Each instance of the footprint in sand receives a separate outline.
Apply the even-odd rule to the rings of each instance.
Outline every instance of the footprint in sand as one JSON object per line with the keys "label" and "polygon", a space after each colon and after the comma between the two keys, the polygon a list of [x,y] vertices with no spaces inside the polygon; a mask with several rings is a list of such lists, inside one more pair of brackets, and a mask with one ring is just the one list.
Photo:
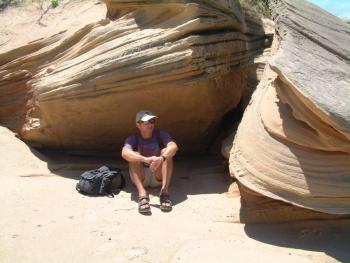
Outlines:
{"label": "footprint in sand", "polygon": [[148,253],[148,250],[145,248],[140,247],[137,247],[133,248],[127,251],[125,254],[129,260],[139,257]]}
{"label": "footprint in sand", "polygon": [[96,211],[92,209],[88,209],[85,213],[84,218],[86,221],[91,222],[96,222],[97,220],[97,218]]}
{"label": "footprint in sand", "polygon": [[118,246],[118,244],[114,242],[107,242],[109,243],[104,243],[98,247],[96,251],[94,252],[99,253],[105,253],[111,250],[113,250],[117,248]]}

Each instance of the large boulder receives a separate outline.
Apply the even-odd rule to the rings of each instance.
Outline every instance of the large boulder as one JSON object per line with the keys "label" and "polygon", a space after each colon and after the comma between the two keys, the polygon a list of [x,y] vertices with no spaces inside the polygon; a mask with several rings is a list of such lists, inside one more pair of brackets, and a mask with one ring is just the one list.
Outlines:
{"label": "large boulder", "polygon": [[91,151],[116,152],[121,146],[125,137],[135,131],[134,116],[137,111],[144,108],[151,109],[159,116],[159,126],[172,134],[185,151],[196,152],[205,150],[216,134],[222,117],[239,103],[246,83],[246,67],[253,62],[253,58],[262,51],[266,42],[263,30],[248,30],[238,1],[189,1],[185,0],[161,1],[138,1],[106,0],[107,18],[84,26],[78,30],[63,31],[48,38],[40,39],[18,48],[0,54],[0,122],[18,133],[23,140],[32,145],[67,150],[77,152]]}
{"label": "large boulder", "polygon": [[[277,30],[272,49],[273,55],[269,62],[262,80],[254,94],[250,103],[246,110],[237,132],[230,155],[230,173],[237,179],[242,191],[242,209],[243,221],[250,222],[282,221],[307,218],[331,218],[350,215],[350,62],[350,28],[348,24],[308,2],[299,0],[270,1]],[[290,203],[301,209],[291,209]],[[284,211],[295,212],[294,216]],[[277,201],[271,205],[272,198]],[[286,209],[275,209],[282,206]],[[258,212],[253,211],[258,208]]]}
{"label": "large boulder", "polygon": [[14,133],[7,128],[0,126],[0,156],[1,154],[0,163],[1,170],[0,177],[2,179],[6,178],[11,180],[17,176],[37,176],[50,174],[49,164],[51,160],[34,149],[30,147],[16,137]]}

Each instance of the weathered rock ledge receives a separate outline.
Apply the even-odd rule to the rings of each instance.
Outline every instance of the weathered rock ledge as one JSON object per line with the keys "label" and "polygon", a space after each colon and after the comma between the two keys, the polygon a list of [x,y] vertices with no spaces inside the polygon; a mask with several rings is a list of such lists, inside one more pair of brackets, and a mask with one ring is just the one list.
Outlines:
{"label": "weathered rock ledge", "polygon": [[134,131],[134,114],[141,108],[152,109],[159,117],[159,124],[161,128],[169,131],[182,147],[183,151],[197,152],[205,150],[218,128],[221,118],[240,101],[246,82],[246,66],[253,63],[253,58],[263,50],[266,44],[266,37],[263,30],[248,30],[238,2],[234,1],[152,1],[150,5],[142,1],[105,1],[108,9],[107,18],[96,23],[91,23],[74,32],[65,31],[48,38],[38,40],[16,49],[0,54],[0,123],[19,133],[23,140],[32,145],[79,152],[90,151],[117,152],[125,137]]}
{"label": "weathered rock ledge", "polygon": [[[311,218],[327,218],[323,213],[342,216],[350,214],[350,88],[350,27],[346,23],[305,1],[293,0],[271,1],[276,26],[276,34],[273,46],[273,55],[268,64],[262,81],[257,88],[240,124],[230,156],[230,171],[242,187],[263,196],[322,213],[311,214]],[[268,215],[272,218],[281,211],[275,210],[265,200],[261,210],[265,207],[264,216],[253,215],[250,221],[267,220]],[[284,220],[293,218],[286,214]],[[283,215],[279,214],[279,219],[283,222]],[[247,203],[254,200],[246,198]]]}

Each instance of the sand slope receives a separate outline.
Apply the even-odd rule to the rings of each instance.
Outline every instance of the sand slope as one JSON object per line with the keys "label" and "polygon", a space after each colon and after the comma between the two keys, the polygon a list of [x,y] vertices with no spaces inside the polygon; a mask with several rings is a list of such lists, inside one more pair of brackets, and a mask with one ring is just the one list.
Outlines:
{"label": "sand slope", "polygon": [[48,157],[39,156],[49,161],[48,165],[37,157],[31,156],[31,150],[8,131],[0,133],[2,158],[8,156],[6,163],[1,162],[0,221],[0,262],[192,262],[287,262],[346,262],[350,260],[350,254],[346,247],[350,240],[350,232],[346,221],[330,222],[326,225],[319,222],[307,222],[284,225],[246,225],[235,223],[239,217],[240,199],[233,189],[227,193],[230,182],[226,164],[219,157],[211,156],[197,158],[176,160],[176,168],[171,193],[175,205],[172,213],[162,213],[158,207],[158,189],[150,191],[152,210],[152,216],[143,216],[137,213],[136,193],[129,180],[125,189],[113,198],[101,197],[88,197],[78,194],[74,187],[80,172],[107,163],[112,163],[126,171],[126,163],[120,160],[106,160],[94,158],[83,158],[53,154]]}

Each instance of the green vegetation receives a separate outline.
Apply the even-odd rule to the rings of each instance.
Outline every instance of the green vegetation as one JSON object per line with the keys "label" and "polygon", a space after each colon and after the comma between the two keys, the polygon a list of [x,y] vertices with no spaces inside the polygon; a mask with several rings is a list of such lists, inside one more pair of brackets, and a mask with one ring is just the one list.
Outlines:
{"label": "green vegetation", "polygon": [[239,0],[239,1],[241,5],[242,6],[249,9],[256,15],[266,17],[271,17],[271,13],[268,6],[268,0]]}
{"label": "green vegetation", "polygon": [[58,0],[51,0],[51,4],[52,8],[56,8],[58,5]]}
{"label": "green vegetation", "polygon": [[23,0],[0,0],[0,10],[1,10],[9,6],[12,6],[17,5],[23,2]]}
{"label": "green vegetation", "polygon": [[[45,9],[44,7],[49,3],[48,9],[49,8],[56,8],[59,4],[59,0],[32,0],[31,3],[35,5],[39,8],[43,10]],[[24,0],[0,0],[0,11],[10,6],[15,6],[28,1]]]}

